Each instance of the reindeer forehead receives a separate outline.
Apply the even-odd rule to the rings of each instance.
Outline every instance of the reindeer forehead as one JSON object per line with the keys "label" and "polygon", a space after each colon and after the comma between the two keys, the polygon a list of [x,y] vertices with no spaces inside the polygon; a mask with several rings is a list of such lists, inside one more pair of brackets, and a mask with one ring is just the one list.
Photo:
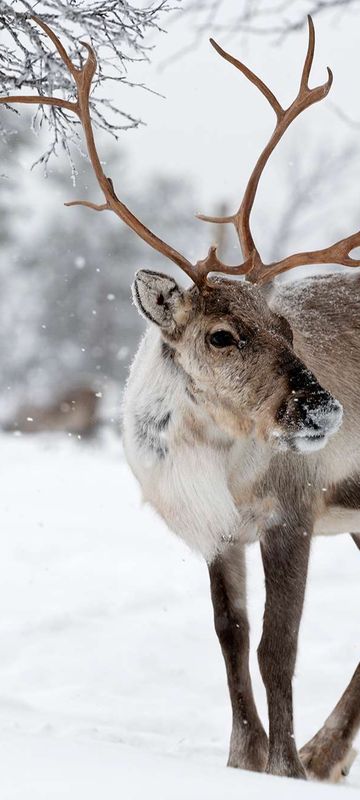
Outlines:
{"label": "reindeer forehead", "polygon": [[250,284],[246,284],[242,282],[219,281],[219,285],[213,285],[201,294],[199,299],[200,308],[204,316],[212,318],[223,317],[225,316],[236,319],[243,319],[249,322],[254,321],[259,322],[259,318],[269,317],[270,313],[269,309],[259,290]]}

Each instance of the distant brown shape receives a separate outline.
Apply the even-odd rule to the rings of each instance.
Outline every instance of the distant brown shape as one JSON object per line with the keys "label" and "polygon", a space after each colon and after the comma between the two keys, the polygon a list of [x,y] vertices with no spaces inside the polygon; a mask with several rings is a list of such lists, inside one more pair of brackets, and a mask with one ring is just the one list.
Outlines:
{"label": "distant brown shape", "polygon": [[99,421],[99,398],[93,389],[85,387],[71,389],[62,395],[52,404],[46,406],[24,405],[20,407],[13,420],[7,422],[3,427],[5,431],[18,431],[24,433],[30,433],[46,431],[63,431],[84,436],[93,434]]}

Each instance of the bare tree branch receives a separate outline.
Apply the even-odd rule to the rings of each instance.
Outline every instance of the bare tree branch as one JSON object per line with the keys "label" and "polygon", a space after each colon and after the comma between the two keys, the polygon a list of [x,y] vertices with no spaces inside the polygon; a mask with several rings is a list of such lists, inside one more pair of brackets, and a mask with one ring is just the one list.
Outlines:
{"label": "bare tree branch", "polygon": [[215,0],[211,5],[213,18],[205,22],[202,13],[203,4],[199,3],[195,0],[190,0],[185,9],[189,13],[196,15],[199,20],[195,27],[194,40],[198,38],[211,20],[213,33],[224,32],[229,34],[242,32],[266,35],[274,35],[281,38],[291,33],[302,29],[308,15],[314,18],[325,12],[332,11],[341,11],[360,8],[360,0],[303,0],[299,3],[292,0],[280,0],[272,3],[267,0],[242,0],[240,12],[230,16],[222,23],[216,19],[219,9],[223,6],[224,0]]}
{"label": "bare tree branch", "polygon": [[[155,30],[162,31],[159,18],[171,9],[168,0],[162,0],[140,9],[125,0],[43,0],[39,2],[29,2],[25,0],[0,0],[0,28],[2,35],[0,46],[0,94],[9,95],[24,89],[24,94],[58,96],[62,102],[63,108],[50,108],[43,104],[33,117],[33,128],[38,131],[46,124],[52,133],[49,146],[39,159],[46,170],[50,158],[63,150],[69,154],[71,144],[78,147],[79,142],[76,130],[68,126],[66,104],[73,101],[75,87],[66,66],[30,18],[35,12],[40,14],[44,22],[50,23],[63,42],[71,60],[77,61],[79,50],[79,37],[88,36],[98,54],[101,69],[96,77],[91,98],[91,107],[94,125],[107,131],[116,138],[120,130],[141,125],[141,120],[130,115],[124,110],[115,109],[110,100],[104,97],[99,90],[107,80],[121,82],[131,86],[138,85],[128,79],[128,68],[134,61],[149,60],[151,50],[146,43],[147,34]],[[0,120],[0,129],[5,125],[3,113]],[[149,88],[140,83],[141,88]]]}

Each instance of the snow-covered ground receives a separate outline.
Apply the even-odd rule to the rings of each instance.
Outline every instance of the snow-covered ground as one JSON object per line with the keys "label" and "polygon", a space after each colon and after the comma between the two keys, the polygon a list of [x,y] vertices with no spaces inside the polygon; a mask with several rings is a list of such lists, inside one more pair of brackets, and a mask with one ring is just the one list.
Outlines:
{"label": "snow-covered ground", "polygon": [[[213,629],[206,567],[165,529],[150,508],[141,505],[138,488],[123,459],[119,439],[103,445],[86,445],[55,437],[1,437],[0,682],[0,797],[27,800],[114,798],[128,800],[236,800],[267,796],[312,798],[351,797],[360,787],[360,758],[341,787],[299,782],[225,769],[230,718],[223,663]],[[349,536],[315,542],[295,682],[296,731],[299,745],[313,734],[339,697],[359,660],[359,598],[360,556]],[[265,717],[264,693],[256,666],[255,648],[259,639],[264,585],[256,546],[249,549],[249,600],[252,628],[254,685],[261,714]]]}

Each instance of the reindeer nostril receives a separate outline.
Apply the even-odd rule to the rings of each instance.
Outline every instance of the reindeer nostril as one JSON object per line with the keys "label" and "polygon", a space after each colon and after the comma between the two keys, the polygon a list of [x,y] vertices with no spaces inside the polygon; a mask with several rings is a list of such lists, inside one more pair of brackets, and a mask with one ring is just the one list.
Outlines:
{"label": "reindeer nostril", "polygon": [[337,428],[341,420],[342,410],[340,404],[326,391],[318,387],[318,391],[310,392],[304,391],[290,394],[292,395],[283,401],[278,409],[276,416],[276,421],[293,431],[308,430],[313,434],[323,434],[333,429]]}
{"label": "reindeer nostril", "polygon": [[283,422],[286,416],[287,410],[287,402],[283,401],[277,411],[276,416],[276,421],[280,423]]}

